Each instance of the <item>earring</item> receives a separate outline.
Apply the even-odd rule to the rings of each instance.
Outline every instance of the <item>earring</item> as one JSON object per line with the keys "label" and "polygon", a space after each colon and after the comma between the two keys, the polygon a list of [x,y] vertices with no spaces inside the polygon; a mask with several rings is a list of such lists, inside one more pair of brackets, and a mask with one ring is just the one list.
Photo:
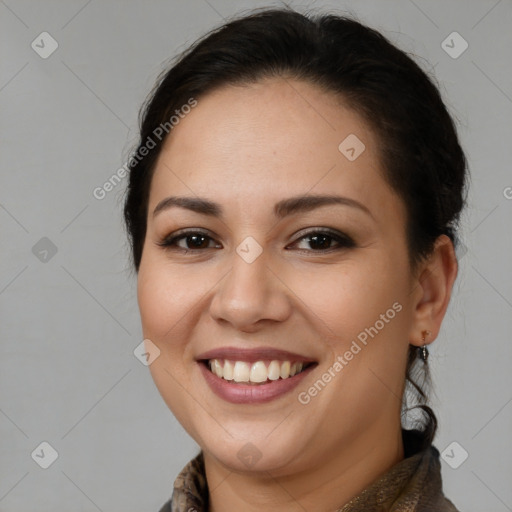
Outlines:
{"label": "earring", "polygon": [[428,355],[429,357],[429,352],[427,347],[425,343],[426,337],[430,335],[432,333],[431,332],[427,330],[423,330],[425,331],[422,331],[422,338],[423,346],[418,348],[420,358],[422,359],[424,363],[427,363]]}

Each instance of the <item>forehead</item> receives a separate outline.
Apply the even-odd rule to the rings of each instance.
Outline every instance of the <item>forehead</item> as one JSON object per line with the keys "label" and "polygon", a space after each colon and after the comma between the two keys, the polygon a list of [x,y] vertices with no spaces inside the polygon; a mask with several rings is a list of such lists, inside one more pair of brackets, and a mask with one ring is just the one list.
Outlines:
{"label": "forehead", "polygon": [[384,207],[389,200],[399,201],[383,178],[376,137],[359,115],[345,106],[339,98],[305,82],[280,78],[242,86],[225,86],[197,99],[198,103],[174,128],[165,142],[157,163],[151,186],[150,209],[167,195],[195,195],[211,197],[219,202],[251,204],[265,201],[272,204],[285,196],[312,193],[341,193],[370,203],[369,207]]}

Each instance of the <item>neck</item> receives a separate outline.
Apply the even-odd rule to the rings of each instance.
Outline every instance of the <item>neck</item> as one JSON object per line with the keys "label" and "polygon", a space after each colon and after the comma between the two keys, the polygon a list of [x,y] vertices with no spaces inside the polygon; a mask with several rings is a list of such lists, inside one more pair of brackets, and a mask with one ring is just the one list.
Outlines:
{"label": "neck", "polygon": [[249,512],[260,512],[275,511],[277,506],[287,510],[314,510],[320,512],[329,512],[342,506],[404,458],[401,428],[388,434],[359,436],[357,441],[349,443],[336,451],[330,449],[329,457],[323,458],[320,464],[298,473],[276,476],[268,472],[257,475],[232,471],[210,455],[204,451],[205,470],[209,488],[210,503],[209,512],[232,512],[242,510]]}

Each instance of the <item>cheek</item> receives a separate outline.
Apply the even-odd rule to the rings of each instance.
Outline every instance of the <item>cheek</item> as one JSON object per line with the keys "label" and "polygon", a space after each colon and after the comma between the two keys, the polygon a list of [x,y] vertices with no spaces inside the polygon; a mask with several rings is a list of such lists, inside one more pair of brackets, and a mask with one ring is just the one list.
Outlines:
{"label": "cheek", "polygon": [[[385,410],[395,411],[399,404],[397,397],[401,395],[407,349],[406,339],[408,324],[405,300],[406,294],[405,278],[401,272],[393,270],[393,264],[384,261],[367,266],[355,262],[342,268],[333,265],[331,270],[321,273],[313,280],[310,275],[302,277],[300,296],[307,297],[305,301],[317,317],[316,321],[332,353],[332,360],[327,366],[333,365],[337,361],[338,365],[334,370],[335,376],[325,396],[326,402],[334,405],[330,414],[337,420],[332,425],[345,424],[347,413],[363,425]],[[336,435],[336,426],[331,434]]]}
{"label": "cheek", "polygon": [[198,320],[197,316],[200,306],[200,300],[205,291],[205,283],[199,277],[177,268],[172,269],[167,265],[148,257],[140,266],[137,285],[137,294],[144,338],[150,339],[160,350],[160,354],[149,367],[153,380],[163,399],[169,408],[187,430],[192,428],[194,414],[190,410],[191,405],[199,401],[200,397],[191,397],[194,388],[190,380],[188,364],[191,356],[188,342]]}
{"label": "cheek", "polygon": [[[316,268],[287,270],[285,280],[290,288],[299,299],[296,304],[304,304],[303,310],[330,342],[336,353],[343,352],[350,343],[357,335],[378,322],[377,327],[382,327],[382,322],[389,319],[383,330],[391,331],[390,326],[395,323],[394,330],[398,328],[399,321],[398,304],[393,309],[393,304],[402,302],[405,285],[400,273],[394,271],[394,265],[384,255],[377,261],[369,258],[365,260],[357,258],[347,259],[341,264],[335,264]],[[381,320],[382,313],[386,318]]]}
{"label": "cheek", "polygon": [[173,267],[169,266],[155,258],[148,257],[141,265],[138,276],[137,289],[138,302],[144,335],[151,336],[160,339],[168,337],[173,338],[181,323],[186,323],[187,316],[192,315],[204,291],[205,285],[203,280],[192,272],[177,266]]}

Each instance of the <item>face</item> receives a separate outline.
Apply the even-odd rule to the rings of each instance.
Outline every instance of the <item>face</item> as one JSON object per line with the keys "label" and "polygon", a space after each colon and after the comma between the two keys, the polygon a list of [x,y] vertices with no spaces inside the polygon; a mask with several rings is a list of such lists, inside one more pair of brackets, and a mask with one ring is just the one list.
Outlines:
{"label": "face", "polygon": [[[378,435],[398,428],[409,334],[413,323],[411,292],[414,281],[409,270],[405,234],[406,213],[403,203],[384,180],[375,135],[357,114],[343,106],[342,101],[310,84],[294,80],[270,79],[249,86],[224,87],[198,99],[198,105],[175,127],[160,153],[151,185],[145,242],[138,277],[138,295],[144,338],[151,340],[148,349],[161,351],[149,368],[161,395],[174,415],[206,453],[230,468],[249,472],[251,455],[259,469],[285,474],[315,466],[355,447],[368,450]],[[288,361],[304,370],[287,378]],[[208,360],[214,360],[220,376],[208,369]],[[186,199],[163,202],[170,197]]]}

